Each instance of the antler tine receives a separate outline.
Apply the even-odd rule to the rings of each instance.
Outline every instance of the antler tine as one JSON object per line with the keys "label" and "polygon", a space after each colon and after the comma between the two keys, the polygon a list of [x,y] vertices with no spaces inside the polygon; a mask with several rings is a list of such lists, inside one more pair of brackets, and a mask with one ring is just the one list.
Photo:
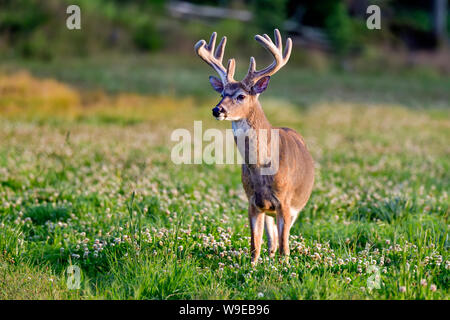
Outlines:
{"label": "antler tine", "polygon": [[226,44],[227,39],[224,35],[224,37],[222,37],[221,41],[220,41],[215,53],[214,57],[220,61],[222,61],[223,60],[224,52]]}
{"label": "antler tine", "polygon": [[214,31],[211,35],[208,45],[208,46],[210,52],[214,52],[215,46],[217,35],[216,31],[215,33]]}
{"label": "antler tine", "polygon": [[286,46],[283,55],[283,59],[287,62],[289,60],[292,50],[292,42],[291,38],[288,38],[286,42]]}
{"label": "antler tine", "polygon": [[280,31],[277,29],[274,30],[275,45],[281,52],[282,50],[282,41]]}
{"label": "antler tine", "polygon": [[259,35],[255,35],[255,40],[262,44],[262,46],[272,54],[274,61],[268,66],[262,70],[256,71],[255,59],[251,56],[249,69],[247,74],[243,81],[245,83],[249,86],[253,84],[261,78],[265,76],[269,76],[275,73],[285,65],[289,59],[292,49],[292,41],[289,37],[286,42],[286,46],[284,52],[282,42],[281,35],[278,29],[274,29],[274,35],[275,43],[267,34]]}
{"label": "antler tine", "polygon": [[223,59],[224,53],[227,38],[224,36],[219,43],[216,50],[214,52],[217,35],[217,32],[213,32],[207,46],[205,40],[201,40],[195,44],[195,50],[200,57],[216,71],[219,75],[221,79],[223,84],[225,84],[234,81],[233,77],[235,70],[235,64],[234,59],[230,59],[226,70],[222,63]]}
{"label": "antler tine", "polygon": [[255,58],[252,56],[250,59],[249,69],[248,70],[248,74],[254,73],[256,70],[256,65]]}
{"label": "antler tine", "polygon": [[235,59],[229,59],[227,67],[227,80],[228,82],[232,82],[235,80],[233,79],[235,72]]}

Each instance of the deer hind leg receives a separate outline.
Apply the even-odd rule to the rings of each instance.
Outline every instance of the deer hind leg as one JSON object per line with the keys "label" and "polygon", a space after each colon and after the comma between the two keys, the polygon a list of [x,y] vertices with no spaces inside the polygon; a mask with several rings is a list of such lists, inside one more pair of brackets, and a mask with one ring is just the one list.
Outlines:
{"label": "deer hind leg", "polygon": [[259,210],[251,204],[248,211],[249,215],[249,219],[251,232],[251,261],[253,265],[257,263],[259,258],[261,249],[261,245],[264,229],[264,221],[265,213]]}
{"label": "deer hind leg", "polygon": [[274,256],[278,247],[278,234],[276,226],[274,217],[273,217],[266,215],[265,218],[265,231],[268,243],[269,256],[272,257]]}
{"label": "deer hind leg", "polygon": [[295,222],[298,216],[301,209],[296,209],[292,207],[290,208],[291,220],[290,228],[292,228],[292,226]]}
{"label": "deer hind leg", "polygon": [[292,224],[292,220],[291,211],[289,207],[282,204],[277,210],[277,223],[279,242],[279,253],[285,256],[289,256],[290,252],[289,245],[289,240],[290,228]]}

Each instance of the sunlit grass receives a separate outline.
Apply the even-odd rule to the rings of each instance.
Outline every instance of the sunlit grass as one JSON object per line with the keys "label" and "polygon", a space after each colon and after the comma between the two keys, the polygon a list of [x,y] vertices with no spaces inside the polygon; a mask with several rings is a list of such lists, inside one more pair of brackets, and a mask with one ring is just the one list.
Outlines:
{"label": "sunlit grass", "polygon": [[[192,131],[194,120],[203,120],[203,126],[228,130],[230,123],[213,121],[209,111],[215,100],[208,98],[198,101],[189,97],[121,93],[113,96],[100,91],[79,91],[72,86],[51,80],[42,81],[25,74],[1,77],[0,133],[0,298],[197,299],[439,299],[449,299],[450,258],[448,254],[449,166],[450,115],[440,108],[410,109],[399,103],[370,103],[338,101],[311,101],[306,110],[291,100],[274,96],[260,97],[267,115],[274,125],[290,126],[303,134],[316,163],[316,181],[312,197],[291,231],[291,257],[288,264],[269,258],[264,244],[261,263],[255,268],[251,268],[249,254],[249,231],[246,213],[247,204],[240,181],[240,168],[236,165],[174,165],[170,159],[171,142],[169,138],[173,129],[183,127]],[[65,269],[71,264],[80,265],[83,275],[80,290],[68,290]],[[381,289],[369,289],[367,282],[372,275],[373,266],[377,266],[381,279]],[[412,98],[423,93],[410,92]]]}

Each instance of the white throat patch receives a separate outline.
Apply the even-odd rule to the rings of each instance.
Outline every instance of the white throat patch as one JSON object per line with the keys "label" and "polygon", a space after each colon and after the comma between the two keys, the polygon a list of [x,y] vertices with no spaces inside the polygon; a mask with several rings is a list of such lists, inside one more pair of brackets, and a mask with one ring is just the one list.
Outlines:
{"label": "white throat patch", "polygon": [[246,119],[242,119],[238,120],[232,121],[232,128],[234,136],[237,136],[242,134],[246,134],[249,129],[251,128],[248,123]]}

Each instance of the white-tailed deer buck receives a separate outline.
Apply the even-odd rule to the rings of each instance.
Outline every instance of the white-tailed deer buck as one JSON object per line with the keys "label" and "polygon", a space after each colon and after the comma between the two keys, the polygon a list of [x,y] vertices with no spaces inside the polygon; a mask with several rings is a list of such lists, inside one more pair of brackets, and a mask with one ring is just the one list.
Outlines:
{"label": "white-tailed deer buck", "polygon": [[[270,257],[274,256],[278,246],[280,254],[289,256],[289,235],[291,227],[310,197],[314,181],[314,167],[313,160],[302,137],[294,130],[287,128],[273,128],[267,119],[258,100],[259,95],[267,88],[270,77],[285,65],[289,59],[293,43],[289,37],[283,54],[280,31],[274,30],[275,43],[266,35],[256,35],[255,39],[273,55],[274,60],[272,64],[261,70],[257,71],[255,65],[255,59],[251,57],[248,73],[242,81],[233,80],[235,69],[235,60],[230,58],[226,69],[222,63],[226,41],[226,37],[222,38],[215,51],[216,33],[213,33],[208,44],[203,39],[196,43],[195,52],[220,75],[220,80],[212,75],[209,79],[212,87],[221,94],[221,100],[212,110],[213,116],[218,120],[231,120],[236,142],[241,134],[246,134],[244,148],[237,146],[245,161],[242,167],[242,183],[249,201],[248,213],[251,230],[251,241],[252,263],[257,263],[260,253],[264,227],[267,234]],[[259,152],[261,148],[269,150],[272,137],[279,140],[277,153],[272,152],[270,161],[278,161],[277,172],[270,174],[261,173],[266,164],[259,156],[255,163],[249,162],[249,153],[253,151]],[[273,159],[274,153],[279,158]],[[275,226],[275,216],[277,228]]]}

